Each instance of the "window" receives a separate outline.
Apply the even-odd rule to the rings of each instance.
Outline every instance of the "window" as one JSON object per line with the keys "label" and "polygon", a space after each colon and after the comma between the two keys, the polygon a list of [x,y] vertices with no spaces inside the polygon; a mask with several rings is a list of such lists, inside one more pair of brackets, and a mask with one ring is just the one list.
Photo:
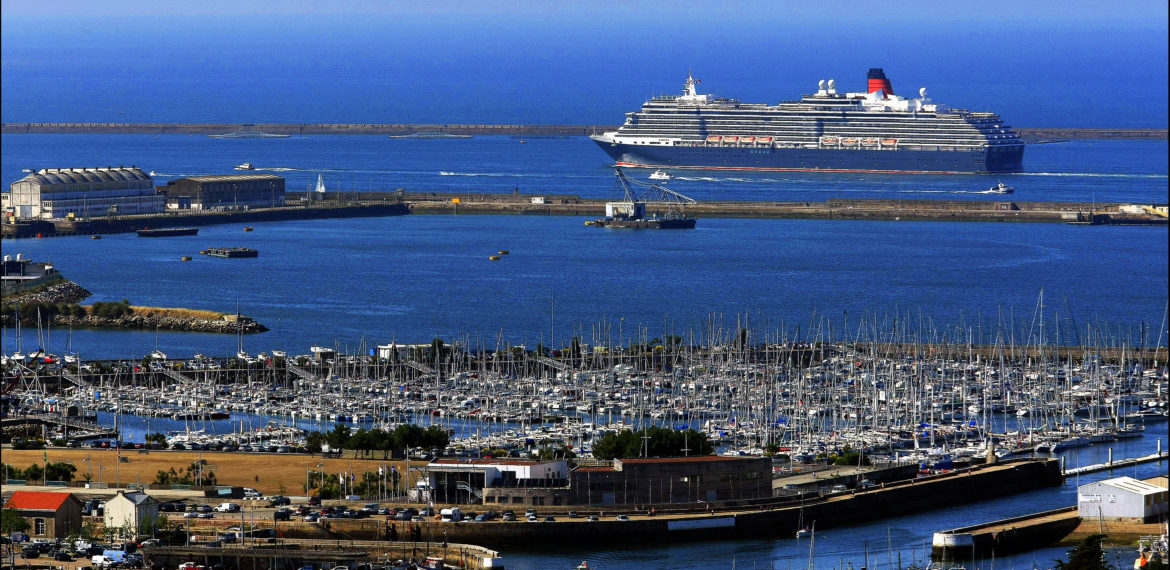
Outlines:
{"label": "window", "polygon": [[45,519],[41,518],[35,518],[35,528],[34,533],[37,535],[44,535],[46,532],[46,523]]}

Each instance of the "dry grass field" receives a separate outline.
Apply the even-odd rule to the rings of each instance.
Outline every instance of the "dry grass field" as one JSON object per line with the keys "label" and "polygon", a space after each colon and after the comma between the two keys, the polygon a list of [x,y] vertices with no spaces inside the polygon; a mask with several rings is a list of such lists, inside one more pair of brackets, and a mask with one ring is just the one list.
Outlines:
{"label": "dry grass field", "polygon": [[131,306],[135,314],[145,316],[156,316],[206,319],[215,320],[223,317],[225,313],[203,310],[183,308],[152,307],[148,306]]}
{"label": "dry grass field", "polygon": [[376,472],[379,465],[396,465],[400,472],[404,472],[403,462],[341,459],[323,459],[318,456],[301,455],[178,451],[152,451],[143,454],[136,450],[122,450],[121,455],[124,461],[119,463],[116,450],[99,450],[50,448],[46,450],[3,450],[3,462],[23,469],[34,463],[41,464],[45,453],[49,462],[65,461],[77,467],[74,481],[83,479],[82,475],[87,472],[94,473],[93,481],[98,481],[99,463],[101,468],[101,481],[112,483],[116,480],[122,483],[140,482],[146,484],[153,483],[158,471],[173,468],[180,473],[193,462],[203,459],[214,470],[218,484],[253,487],[266,495],[286,494],[302,495],[307,470],[322,470],[333,475],[349,470],[359,474],[365,471]]}

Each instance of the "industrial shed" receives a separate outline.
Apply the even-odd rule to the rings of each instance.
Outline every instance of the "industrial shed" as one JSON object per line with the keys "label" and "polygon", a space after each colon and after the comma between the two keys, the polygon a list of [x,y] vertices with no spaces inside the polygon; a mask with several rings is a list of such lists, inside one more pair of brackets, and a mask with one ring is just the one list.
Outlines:
{"label": "industrial shed", "polygon": [[1080,486],[1078,490],[1078,515],[1084,519],[1098,519],[1131,522],[1145,522],[1156,521],[1167,513],[1168,492],[1167,488],[1129,477],[1120,477]]}

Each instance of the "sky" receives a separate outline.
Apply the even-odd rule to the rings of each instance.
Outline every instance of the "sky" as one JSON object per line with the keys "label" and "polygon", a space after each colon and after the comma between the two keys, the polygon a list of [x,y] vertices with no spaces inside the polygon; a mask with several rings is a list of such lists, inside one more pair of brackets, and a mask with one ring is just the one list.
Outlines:
{"label": "sky", "polygon": [[1167,2],[1027,1],[852,3],[844,10],[811,0],[770,2],[539,2],[526,0],[477,2],[260,2],[252,1],[152,2],[113,0],[105,2],[5,0],[0,6],[3,121],[443,122],[615,123],[649,96],[676,92],[689,69],[702,79],[704,90],[750,102],[775,102],[809,92],[819,79],[836,78],[845,89],[861,89],[868,67],[885,67],[899,93],[912,94],[925,85],[939,102],[1013,115],[1018,126],[1165,127],[1166,109],[1123,116],[1109,110],[1121,95],[1139,88],[1167,92]]}

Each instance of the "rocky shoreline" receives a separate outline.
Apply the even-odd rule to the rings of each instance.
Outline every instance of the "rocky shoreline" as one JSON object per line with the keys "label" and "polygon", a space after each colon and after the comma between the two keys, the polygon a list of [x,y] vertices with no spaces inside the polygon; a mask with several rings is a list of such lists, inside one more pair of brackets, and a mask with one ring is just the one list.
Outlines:
{"label": "rocky shoreline", "polygon": [[74,282],[67,280],[61,280],[29,291],[16,294],[4,299],[5,303],[17,301],[21,303],[77,303],[91,296],[92,293]]}
{"label": "rocky shoreline", "polygon": [[[184,315],[182,309],[176,309],[173,314],[164,309],[120,315],[115,317],[94,315],[60,314],[45,317],[45,324],[58,328],[137,330],[155,330],[228,334],[253,334],[268,331],[265,326],[246,317],[240,317],[238,322],[235,314],[207,316]],[[44,304],[74,305],[91,296],[91,292],[71,281],[63,280],[28,291],[4,299],[4,304],[10,307],[15,304],[30,305]],[[0,327],[15,327],[15,318],[11,311],[5,310],[0,316]],[[20,324],[25,327],[36,327],[38,323],[35,314],[21,317]]]}
{"label": "rocky shoreline", "polygon": [[238,325],[234,320],[204,318],[180,316],[158,315],[140,315],[134,314],[113,318],[93,316],[78,317],[57,315],[52,319],[52,326],[59,328],[66,327],[130,330],[134,329],[229,334],[253,334],[269,331],[265,326],[255,321],[242,319]]}

